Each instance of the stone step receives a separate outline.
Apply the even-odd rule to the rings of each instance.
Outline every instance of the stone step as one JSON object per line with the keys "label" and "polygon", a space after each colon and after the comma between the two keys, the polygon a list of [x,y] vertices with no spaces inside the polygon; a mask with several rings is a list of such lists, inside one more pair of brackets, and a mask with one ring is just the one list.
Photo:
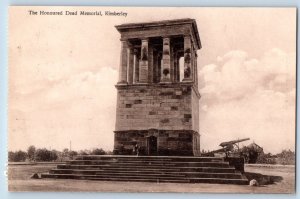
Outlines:
{"label": "stone step", "polygon": [[175,165],[175,164],[168,162],[159,162],[161,161],[153,162],[122,162],[112,161],[94,160],[72,160],[65,163],[70,164],[77,164],[91,165],[95,164],[100,165],[116,165],[114,164],[123,165],[155,165],[162,166],[166,165],[167,166],[171,166]]}
{"label": "stone step", "polygon": [[164,162],[157,162],[153,163],[149,162],[142,162],[138,163],[132,162],[104,162],[100,160],[71,160],[73,161],[68,161],[67,163],[73,165],[71,164],[82,165],[90,165],[117,166],[162,166],[172,167],[177,166],[197,166],[216,167],[227,167],[229,166],[228,162]]}
{"label": "stone step", "polygon": [[235,169],[232,167],[225,168],[211,167],[188,167],[160,168],[161,167],[156,168],[152,168],[142,167],[133,169],[129,167],[126,168],[122,167],[103,167],[103,165],[71,165],[65,164],[67,165],[60,164],[62,165],[57,165],[58,170],[59,169],[78,169],[85,170],[83,169],[90,170],[101,170],[111,172],[118,172],[122,171],[131,172],[139,172],[143,171],[154,172],[177,172],[181,171],[192,172],[208,172],[227,173],[235,173]]}
{"label": "stone step", "polygon": [[66,161],[68,162],[85,161],[83,162],[94,161],[100,161],[104,163],[132,163],[136,164],[139,163],[143,164],[144,163],[146,164],[151,163],[156,164],[161,163],[191,163],[189,162],[194,163],[211,162],[225,162],[221,160],[217,160],[203,161],[205,160],[199,161],[192,161],[188,162],[186,161],[172,160],[174,161],[166,160],[118,160],[114,159],[104,160],[84,160],[76,159],[74,160]]}
{"label": "stone step", "polygon": [[87,180],[107,181],[126,181],[126,182],[130,181],[147,182],[166,183],[201,183],[220,184],[229,184],[244,185],[248,185],[248,180],[244,179],[233,179],[213,178],[204,178],[184,179],[175,179],[177,180],[169,179],[150,179],[146,178],[142,179],[129,179],[115,178],[112,177],[108,178],[87,178]]}
{"label": "stone step", "polygon": [[181,179],[151,179],[147,178],[139,179],[127,179],[117,178],[113,178],[109,177],[111,178],[87,178],[87,180],[105,181],[119,181],[132,182],[130,181],[135,182],[148,182],[165,183],[187,183],[191,182],[189,180]]}
{"label": "stone step", "polygon": [[167,176],[167,175],[171,176],[175,176],[196,177],[205,177],[232,178],[237,179],[241,178],[241,174],[237,173],[220,173],[212,172],[214,173],[204,172],[192,172],[180,171],[182,172],[174,171],[163,171],[159,170],[153,171],[124,171],[118,170],[120,171],[108,170],[97,170],[99,169],[93,170],[72,169],[53,169],[48,173],[55,174],[79,174],[96,175],[100,175],[105,174],[113,176],[116,175],[128,176],[141,175],[163,176]]}
{"label": "stone step", "polygon": [[98,180],[132,181],[157,182],[175,182],[198,183],[218,183],[241,184],[247,184],[248,180],[243,175],[227,162],[225,162],[222,158],[182,157],[174,156],[163,157],[131,156],[80,156],[75,159],[64,164],[57,165],[57,169],[53,169],[47,174],[43,174],[42,177],[49,178],[75,179]]}
{"label": "stone step", "polygon": [[160,176],[142,175],[129,175],[125,176],[121,175],[114,176],[103,174],[99,175],[93,174],[95,175],[81,174],[67,174],[63,173],[65,174],[41,174],[44,176],[51,176],[54,178],[61,178],[74,179],[78,179],[95,178],[100,178],[104,177],[109,178],[113,177],[117,178],[134,179],[141,179],[145,178],[154,179],[174,179],[172,180],[181,179],[185,179],[185,176]]}
{"label": "stone step", "polygon": [[147,182],[166,183],[201,183],[220,184],[229,184],[244,185],[248,185],[248,180],[242,179],[228,179],[210,178],[206,178],[188,179],[181,180],[177,179],[176,180],[170,179],[146,179],[148,178],[140,179],[129,179],[111,178],[90,178],[92,179],[87,178],[87,180],[109,181],[126,181],[126,182],[130,181]]}
{"label": "stone step", "polygon": [[85,167],[92,168],[102,168],[100,169],[109,168],[132,169],[130,170],[135,169],[145,168],[152,169],[176,169],[176,167],[170,167],[167,165],[122,165],[118,164],[112,165],[99,165],[93,164],[95,165],[83,164],[79,165],[71,164],[70,165],[60,166],[58,167],[61,168],[71,168],[80,167],[80,166],[84,168]]}
{"label": "stone step", "polygon": [[189,178],[190,183],[205,183],[222,184],[229,184],[244,185],[248,185],[249,181],[248,180],[243,178],[241,179],[237,179],[221,178]]}
{"label": "stone step", "polygon": [[178,174],[180,170],[166,170],[164,171],[160,169],[152,170],[145,170],[147,169],[141,170],[123,170],[105,169],[54,169],[50,170],[50,173],[56,172],[61,173],[72,173],[76,172],[89,173],[95,173],[99,172],[108,173],[123,174],[121,173],[136,174],[144,173],[147,174],[169,174],[167,173],[174,174]]}
{"label": "stone step", "polygon": [[129,156],[117,156],[93,155],[87,155],[85,156],[75,156],[75,159],[78,160],[149,160],[156,161],[154,160],[161,161],[169,161],[173,158],[168,158],[159,156],[155,157],[141,156],[133,156],[135,155]]}
{"label": "stone step", "polygon": [[[191,167],[193,168],[187,167],[178,167],[175,169],[160,169],[158,168],[154,169],[142,168],[134,170],[130,169],[120,168],[99,168],[98,170],[110,172],[130,172],[128,173],[135,172],[188,172],[203,172],[214,173],[212,172],[221,173],[234,173],[236,172],[234,168],[220,168],[202,167]],[[78,169],[86,169],[81,167],[81,168]],[[70,167],[69,169],[71,169]],[[73,167],[72,169],[74,169]]]}
{"label": "stone step", "polygon": [[147,172],[143,171],[135,172],[129,172],[123,171],[115,172],[111,172],[104,170],[83,170],[63,169],[52,169],[51,171],[50,169],[50,174],[76,174],[89,175],[110,176],[147,176],[168,177],[188,177],[209,178],[223,178],[242,179],[241,174],[237,173],[218,173],[198,172]]}
{"label": "stone step", "polygon": [[72,179],[89,180],[110,181],[131,181],[152,182],[163,182],[184,183],[208,183],[229,184],[233,184],[246,185],[248,184],[248,180],[244,179],[238,179],[216,178],[182,178],[174,177],[176,178],[166,177],[159,177],[161,178],[147,176],[135,177],[136,178],[131,177],[129,178],[128,176],[122,177],[117,176],[115,177],[107,176],[109,177],[100,177],[96,175],[80,175],[60,174],[41,174],[42,178],[46,178],[65,179]]}
{"label": "stone step", "polygon": [[145,172],[135,173],[117,172],[119,173],[114,172],[110,172],[98,170],[75,170],[69,169],[71,170],[59,169],[53,169],[48,173],[53,174],[73,174],[92,175],[96,175],[103,176],[101,175],[116,176],[149,176],[168,177],[185,177],[185,175],[177,172],[178,173],[172,172],[174,173],[163,173],[165,172],[157,173],[153,173]]}
{"label": "stone step", "polygon": [[198,162],[204,162],[219,161],[223,161],[223,158],[211,157],[194,157],[182,156],[184,157],[176,156],[115,156],[97,155],[89,155],[85,156],[76,156],[75,159],[78,160],[95,160],[122,161],[168,161],[179,161]]}
{"label": "stone step", "polygon": [[238,179],[242,179],[242,178],[241,174],[227,173],[204,173],[206,172],[199,173],[201,172],[197,173],[193,172],[189,173],[182,172],[178,173],[174,173],[156,174],[142,173],[144,172],[138,173],[118,173],[100,172],[96,172],[95,175],[103,177],[109,176],[108,177],[116,176],[121,177],[129,177],[131,178],[133,176],[143,177],[148,176],[161,178],[159,177],[185,177],[186,179],[193,178],[223,178]]}
{"label": "stone step", "polygon": [[[116,170],[114,171],[121,170],[131,171],[134,170],[130,167],[125,167],[127,168],[121,167],[109,167],[101,165],[78,165],[60,164],[62,165],[57,165],[57,168],[60,169],[97,169],[108,170],[106,169],[112,170]],[[153,171],[157,170],[164,171],[180,171],[180,169],[172,168],[165,168],[157,167],[151,168],[143,167],[139,167],[138,170],[146,170]],[[134,169],[137,170],[137,169],[138,168]]]}

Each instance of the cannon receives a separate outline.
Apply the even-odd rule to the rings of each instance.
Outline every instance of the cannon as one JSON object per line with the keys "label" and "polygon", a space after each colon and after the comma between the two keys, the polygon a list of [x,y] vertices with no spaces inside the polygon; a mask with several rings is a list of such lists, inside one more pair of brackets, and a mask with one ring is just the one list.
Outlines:
{"label": "cannon", "polygon": [[224,142],[223,142],[218,145],[222,147],[222,148],[205,153],[202,153],[201,156],[206,156],[211,157],[216,155],[214,154],[217,154],[225,156],[226,158],[229,157],[241,157],[245,159],[245,162],[250,163],[256,163],[258,157],[262,152],[263,154],[263,148],[258,145],[255,143],[254,142],[240,149],[238,143],[250,140],[249,138],[243,138],[245,139],[240,139]]}
{"label": "cannon", "polygon": [[251,139],[249,138],[243,138],[245,139],[240,139],[224,142],[223,142],[218,145],[222,147],[222,148],[202,154],[200,155],[205,156],[212,156],[216,153],[221,153],[221,152],[225,153],[228,158],[229,154],[235,152],[235,154],[240,152],[239,148],[238,143],[243,142]]}
{"label": "cannon", "polygon": [[239,139],[226,142],[219,143],[221,144],[218,146],[224,147],[222,148],[229,147],[235,145],[238,147],[238,145],[237,144],[244,141],[250,140],[250,138],[246,138],[242,139]]}
{"label": "cannon", "polygon": [[230,163],[228,164],[235,167],[235,168],[243,173],[244,171],[244,167],[245,159],[246,159],[244,155],[239,148],[239,147],[238,143],[250,140],[250,138],[243,138],[245,139],[240,139],[224,142],[223,142],[218,145],[222,147],[222,148],[206,153],[200,155],[203,156],[207,156],[209,157],[216,156],[214,155],[220,153],[226,156],[223,158]]}

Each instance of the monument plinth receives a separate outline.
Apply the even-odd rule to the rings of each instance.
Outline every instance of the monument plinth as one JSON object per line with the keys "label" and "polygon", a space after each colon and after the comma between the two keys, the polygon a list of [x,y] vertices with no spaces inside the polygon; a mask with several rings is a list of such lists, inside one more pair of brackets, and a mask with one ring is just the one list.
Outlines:
{"label": "monument plinth", "polygon": [[195,20],[191,19],[182,19],[145,23],[140,23],[124,24],[116,26],[121,35],[121,42],[122,42],[119,73],[119,80],[116,86],[117,90],[117,105],[116,122],[114,142],[114,154],[127,155],[132,154],[133,148],[137,143],[140,147],[140,155],[177,155],[196,156],[200,155],[199,114],[199,103],[200,95],[198,90],[197,59],[197,50],[201,49],[201,44]]}

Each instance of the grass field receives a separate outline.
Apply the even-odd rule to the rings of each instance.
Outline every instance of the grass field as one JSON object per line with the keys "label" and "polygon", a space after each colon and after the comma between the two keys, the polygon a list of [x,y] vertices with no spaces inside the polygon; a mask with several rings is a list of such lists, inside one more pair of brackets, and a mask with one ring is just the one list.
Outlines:
{"label": "grass field", "polygon": [[10,165],[8,168],[8,191],[60,191],[65,192],[76,191],[99,192],[190,192],[213,193],[295,193],[295,166],[281,166],[271,165],[267,166],[261,165],[245,165],[246,176],[251,179],[255,178],[262,184],[258,187],[253,187],[245,185],[208,184],[162,183],[132,182],[116,182],[98,181],[76,180],[48,179],[32,179],[30,178],[33,173],[41,173],[48,172],[51,168],[55,168],[55,165],[51,164],[39,164],[35,165]]}

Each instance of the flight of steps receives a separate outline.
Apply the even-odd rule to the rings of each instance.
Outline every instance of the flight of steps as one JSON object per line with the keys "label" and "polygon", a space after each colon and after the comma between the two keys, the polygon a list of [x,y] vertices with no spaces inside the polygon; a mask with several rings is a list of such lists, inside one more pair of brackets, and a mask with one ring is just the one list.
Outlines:
{"label": "flight of steps", "polygon": [[234,184],[248,184],[248,180],[241,173],[236,170],[221,158],[209,157],[192,157],[158,156],[111,156],[87,155],[85,156],[78,156],[73,160],[66,162],[66,164],[59,164],[56,169],[49,170],[49,173],[45,173],[40,176],[43,178],[78,179],[90,180],[113,181],[132,181],[153,182],[196,183],[211,183]]}

